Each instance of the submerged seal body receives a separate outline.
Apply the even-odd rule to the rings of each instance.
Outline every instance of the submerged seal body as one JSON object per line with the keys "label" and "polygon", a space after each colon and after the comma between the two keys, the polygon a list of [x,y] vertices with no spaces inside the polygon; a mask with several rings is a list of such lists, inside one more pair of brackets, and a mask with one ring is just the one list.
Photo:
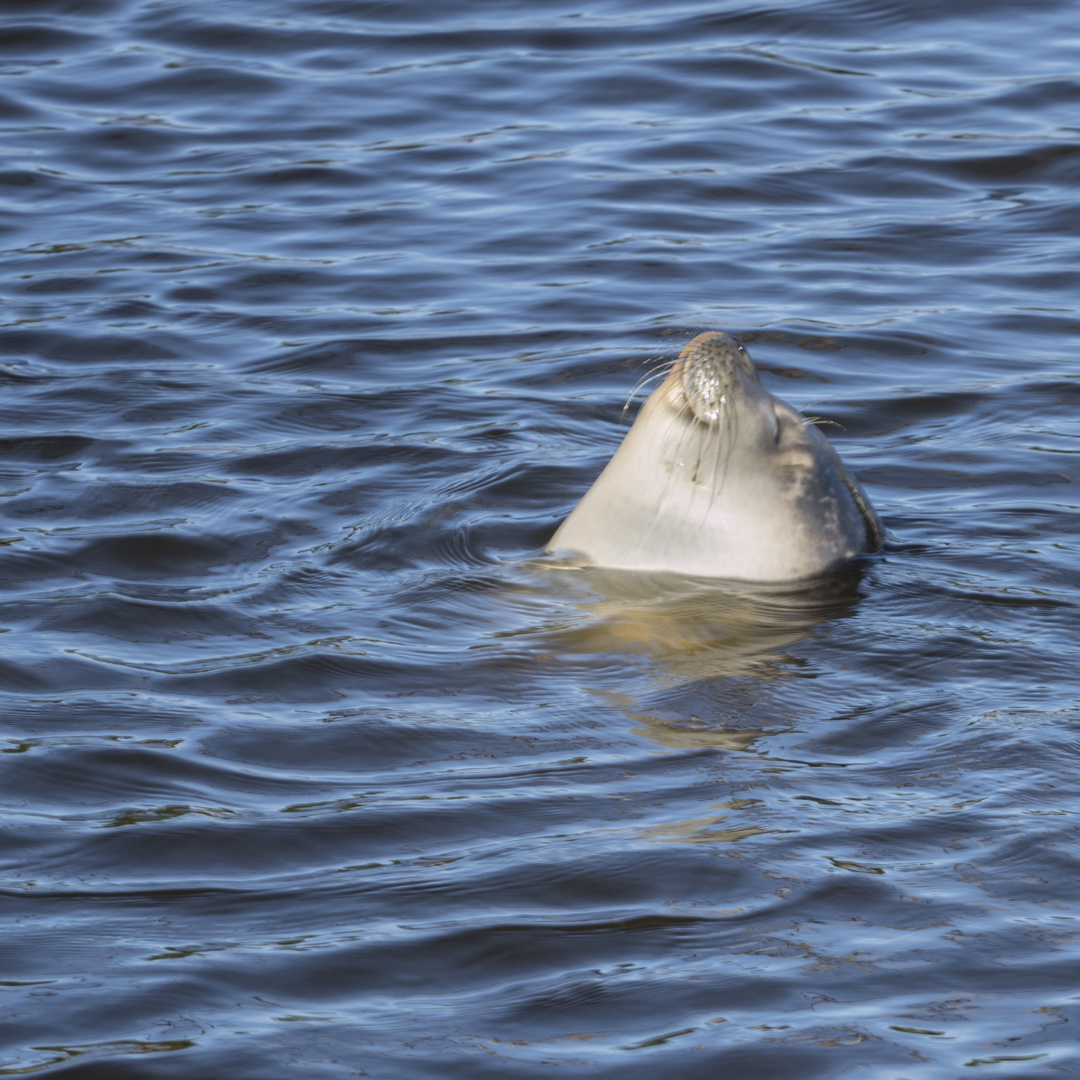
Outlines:
{"label": "submerged seal body", "polygon": [[765,389],[745,348],[727,333],[711,332],[698,335],[684,349],[659,387],[650,395],[614,457],[549,542],[547,550],[572,552],[583,565],[770,582],[794,581],[818,575],[861,553],[879,549],[882,528],[866,496],[819,430]]}

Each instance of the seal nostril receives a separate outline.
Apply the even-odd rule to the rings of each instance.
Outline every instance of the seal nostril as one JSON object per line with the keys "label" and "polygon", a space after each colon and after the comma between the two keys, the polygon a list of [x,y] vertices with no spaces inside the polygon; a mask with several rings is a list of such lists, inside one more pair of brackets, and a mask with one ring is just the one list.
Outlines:
{"label": "seal nostril", "polygon": [[715,424],[721,419],[721,411],[727,403],[736,359],[733,351],[736,344],[732,338],[720,333],[711,333],[697,337],[681,353],[678,363],[680,383],[688,406],[698,420],[710,424]]}

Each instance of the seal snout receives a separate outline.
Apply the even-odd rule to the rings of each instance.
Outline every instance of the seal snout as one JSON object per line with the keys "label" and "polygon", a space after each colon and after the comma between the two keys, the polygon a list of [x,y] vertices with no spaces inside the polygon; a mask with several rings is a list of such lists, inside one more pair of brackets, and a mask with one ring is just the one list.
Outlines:
{"label": "seal snout", "polygon": [[732,391],[747,379],[757,384],[757,375],[747,352],[735,338],[723,332],[708,332],[697,335],[682,351],[676,363],[676,369],[686,402],[697,419],[705,423],[714,424],[720,419],[721,410],[732,405]]}

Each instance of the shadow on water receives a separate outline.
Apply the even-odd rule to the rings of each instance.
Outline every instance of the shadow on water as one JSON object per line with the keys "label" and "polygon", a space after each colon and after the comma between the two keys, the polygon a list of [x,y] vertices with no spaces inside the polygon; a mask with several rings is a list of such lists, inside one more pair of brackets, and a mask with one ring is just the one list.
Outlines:
{"label": "shadow on water", "polygon": [[819,578],[798,583],[768,584],[596,569],[580,571],[543,566],[543,584],[573,608],[574,616],[541,632],[546,650],[565,659],[586,660],[597,675],[613,666],[625,673],[624,686],[598,685],[591,690],[606,705],[640,725],[632,731],[670,749],[717,748],[748,751],[758,739],[774,733],[782,710],[769,707],[782,683],[813,676],[803,659],[789,650],[825,623],[854,616],[862,596],[861,587],[870,559],[861,559]]}

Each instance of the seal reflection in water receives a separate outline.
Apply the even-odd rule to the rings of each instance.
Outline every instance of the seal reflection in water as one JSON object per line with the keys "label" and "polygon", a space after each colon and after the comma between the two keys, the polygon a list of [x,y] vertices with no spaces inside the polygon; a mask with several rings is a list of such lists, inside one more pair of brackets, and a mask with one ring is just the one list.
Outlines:
{"label": "seal reflection in water", "polygon": [[880,548],[881,526],[867,498],[820,431],[765,389],[745,348],[727,333],[711,332],[695,337],[679,356],[661,385],[651,394],[612,460],[549,542],[547,550],[572,552],[580,564],[618,569],[673,572],[689,575],[766,582],[796,581],[824,573],[859,554]]}

